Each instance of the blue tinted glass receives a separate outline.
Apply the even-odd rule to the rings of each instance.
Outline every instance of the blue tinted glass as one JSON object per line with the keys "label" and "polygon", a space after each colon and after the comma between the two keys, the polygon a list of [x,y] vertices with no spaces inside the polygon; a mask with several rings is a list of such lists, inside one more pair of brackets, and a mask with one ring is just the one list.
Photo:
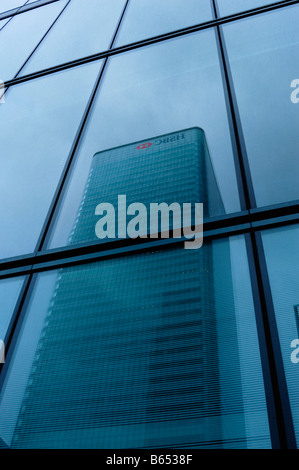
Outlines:
{"label": "blue tinted glass", "polygon": [[96,53],[108,49],[125,4],[125,0],[92,0],[72,0],[67,7],[53,28],[39,47],[22,72],[22,74],[26,74]]}
{"label": "blue tinted glass", "polygon": [[171,249],[159,250],[117,258],[40,275],[12,361],[12,366],[1,397],[1,437],[7,445],[17,448],[132,448],[136,447],[261,448],[271,447],[261,366],[244,240],[238,238],[205,244],[200,250]]}
{"label": "blue tinted glass", "polygon": [[0,13],[22,6],[26,3],[29,3],[25,0],[0,0]]}
{"label": "blue tinted glass", "polygon": [[117,37],[116,45],[120,45],[129,43],[144,39],[171,31],[207,21],[212,19],[211,4],[209,0],[183,0],[163,0],[163,3],[159,0],[130,0],[127,10]]}
{"label": "blue tinted glass", "polygon": [[266,231],[262,233],[274,306],[283,361],[284,365],[291,408],[297,441],[297,445],[299,445],[299,392],[298,388],[299,374],[299,272],[298,268],[299,250],[299,226],[297,226]]}
{"label": "blue tinted glass", "polygon": [[299,33],[298,29],[299,15],[299,6],[297,5],[236,22],[223,27],[243,130],[244,134],[257,202],[258,206],[294,200],[299,198],[299,188],[298,184],[299,164],[298,154],[299,142],[299,106],[297,97],[299,80],[298,66],[299,56]]}
{"label": "blue tinted glass", "polygon": [[[78,213],[69,240],[69,244],[73,244],[98,240],[95,230],[95,224],[99,218],[95,219],[95,209],[100,201],[113,205],[116,219],[123,221],[117,224],[115,233],[112,237],[126,238],[126,234],[123,234],[122,223],[126,223],[130,218],[123,215],[122,209],[118,210],[120,194],[125,200],[126,205],[137,203],[142,203],[146,211],[142,225],[137,228],[138,235],[146,236],[148,232],[154,238],[159,230],[159,223],[155,221],[155,215],[151,210],[151,203],[155,202],[167,204],[178,203],[182,206],[187,201],[192,204],[199,202],[204,203],[204,217],[223,213],[223,205],[208,152],[204,131],[198,128],[192,128],[178,132],[156,137],[145,143],[139,142],[96,153],[93,157],[91,167]],[[181,223],[177,220],[171,227],[175,226],[181,229]],[[162,232],[167,231],[165,221],[163,225]]]}
{"label": "blue tinted glass", "polygon": [[59,1],[12,17],[0,33],[0,79],[6,81],[14,77],[33,51],[47,31],[62,9],[67,1]]}
{"label": "blue tinted glass", "polygon": [[[114,197],[118,190],[135,198],[134,203],[147,197],[146,202],[163,202],[171,197],[172,201],[189,202],[188,183],[194,192],[197,187],[200,199],[195,202],[212,202],[206,215],[213,215],[240,210],[226,110],[214,31],[206,31],[202,33],[178,39],[112,58],[109,62],[99,94],[78,155],[78,162],[71,179],[50,246],[61,246],[68,243],[82,200],[85,186],[92,167],[93,156],[99,152],[124,145],[132,146],[132,153],[126,148],[115,152],[123,154],[114,162],[106,157],[106,165],[98,180],[105,179],[106,191],[96,193],[97,201],[93,201],[94,207],[101,202],[108,202],[104,197]],[[189,150],[182,150],[181,157],[176,151],[185,140],[177,140],[176,135],[181,135],[183,130],[196,127],[202,128],[207,151],[198,149],[195,138],[189,142]],[[188,167],[183,168],[179,161],[183,154],[194,162]],[[155,142],[149,149],[137,151],[138,142],[149,142]],[[134,166],[134,171],[123,163],[129,156]],[[92,237],[84,240],[94,240],[94,225],[91,221]],[[163,142],[155,154],[161,134]],[[203,172],[204,160],[210,168]],[[195,161],[201,158],[200,167]],[[125,171],[125,178],[120,177]],[[114,185],[117,178],[118,186]],[[111,191],[109,195],[109,180]]]}
{"label": "blue tinted glass", "polygon": [[7,329],[9,325],[14,308],[23,283],[24,278],[22,277],[15,278],[4,280],[0,280],[0,340],[4,341]]}
{"label": "blue tinted glass", "polygon": [[[218,4],[219,12],[221,16],[224,16],[256,8],[275,3],[275,0],[216,0]],[[281,3],[280,1],[276,3]]]}
{"label": "blue tinted glass", "polygon": [[0,111],[1,126],[0,131],[1,140],[0,205],[0,257],[9,257],[33,251],[67,158],[75,135],[100,66],[99,62],[87,65],[12,87],[8,91],[5,96],[5,103],[1,104]]}

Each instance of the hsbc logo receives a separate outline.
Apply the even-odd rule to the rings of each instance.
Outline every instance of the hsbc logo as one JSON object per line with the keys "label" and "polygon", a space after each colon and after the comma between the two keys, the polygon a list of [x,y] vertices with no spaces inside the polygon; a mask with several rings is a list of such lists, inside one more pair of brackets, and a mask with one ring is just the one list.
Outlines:
{"label": "hsbc logo", "polygon": [[139,150],[148,148],[153,145],[152,144],[151,142],[146,142],[148,143],[144,143],[137,146],[137,147],[135,148]]}
{"label": "hsbc logo", "polygon": [[[155,146],[158,146],[162,144],[168,144],[168,143],[177,141],[181,140],[185,138],[184,134],[182,133],[183,134],[178,134],[155,140],[154,143]],[[135,148],[139,150],[146,149],[152,146],[154,144],[151,142],[147,142],[140,144]]]}

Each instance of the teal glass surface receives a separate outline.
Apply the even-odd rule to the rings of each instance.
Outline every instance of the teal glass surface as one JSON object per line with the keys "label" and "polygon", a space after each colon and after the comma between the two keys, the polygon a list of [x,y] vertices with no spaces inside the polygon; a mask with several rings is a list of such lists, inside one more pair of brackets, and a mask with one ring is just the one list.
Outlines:
{"label": "teal glass surface", "polygon": [[5,444],[14,448],[168,448],[270,448],[270,441],[265,397],[244,239],[238,237],[204,244],[200,250],[186,250],[182,247],[153,250],[40,274],[14,352],[0,402],[0,435]]}
{"label": "teal glass surface", "polygon": [[0,340],[4,341],[5,337],[11,318],[12,314],[20,292],[24,280],[24,276],[10,279],[6,279],[0,280]]}
{"label": "teal glass surface", "polygon": [[225,16],[233,14],[260,7],[275,3],[275,0],[216,0],[218,5],[220,15]]}
{"label": "teal glass surface", "polygon": [[102,63],[95,62],[84,66],[76,68],[11,87],[5,95],[5,102],[0,105],[0,118],[1,122],[0,133],[1,143],[0,166],[0,257],[5,258],[33,252],[52,200],[91,91]]}
{"label": "teal glass surface", "polygon": [[116,45],[118,46],[142,40],[165,33],[190,26],[207,21],[212,20],[212,15],[211,2],[208,0],[162,0],[130,0],[118,34],[116,40]]}
{"label": "teal glass surface", "polygon": [[107,50],[109,47],[125,4],[125,0],[84,0],[71,0],[47,36],[40,45],[21,73],[23,75],[34,72],[100,52]]}
{"label": "teal glass surface", "polygon": [[258,206],[263,206],[291,201],[299,199],[299,188],[298,184],[299,164],[298,154],[299,142],[298,128],[299,124],[299,106],[297,99],[293,100],[293,95],[299,86],[292,87],[293,81],[298,79],[299,41],[298,23],[299,19],[299,4],[277,10],[223,26],[224,35],[246,147],[256,200]]}
{"label": "teal glass surface", "polygon": [[[118,209],[118,199],[120,195],[125,195],[127,206],[136,202],[143,204],[146,209],[146,219],[142,224],[145,229],[145,236],[150,233],[150,227],[153,220],[151,216],[151,203],[165,203],[169,206],[173,203],[179,203],[183,208],[183,203],[189,203],[194,204],[199,202],[203,203],[204,216],[223,214],[223,205],[211,163],[203,130],[198,128],[192,128],[178,131],[174,133],[155,137],[142,141],[96,153],[93,158],[87,182],[78,212],[69,240],[68,244],[73,244],[94,241],[98,241],[95,230],[95,226],[99,218],[95,216],[95,210],[98,204],[107,203],[113,206],[115,214],[115,218],[123,222],[118,223],[113,220],[110,222],[116,225],[116,237],[122,238],[119,233],[123,223],[127,224],[132,217],[123,215],[122,211]],[[169,226],[174,227],[173,220],[169,220]]]}
{"label": "teal glass surface", "polygon": [[299,446],[299,392],[298,388],[299,374],[299,273],[298,265],[299,253],[299,226],[297,225],[262,232],[263,241],[268,269],[270,283],[281,350],[285,373],[297,444]]}
{"label": "teal glass surface", "polygon": [[24,64],[53,23],[63,8],[67,0],[61,0],[11,17],[10,21],[4,19],[5,26],[0,32],[0,80],[5,81],[13,79],[19,70]]}
{"label": "teal glass surface", "polygon": [[[102,83],[78,150],[77,159],[56,222],[49,244],[51,248],[70,244],[70,234],[73,228],[92,166],[93,155],[117,147],[128,146],[153,139],[158,141],[158,136],[179,133],[186,129],[197,127],[202,129],[207,147],[206,157],[199,154],[194,143],[193,163],[188,167],[180,162],[180,158],[192,160],[190,143],[188,151],[182,151],[181,158],[175,151],[175,141],[168,145],[160,146],[160,155],[150,156],[153,146],[143,152],[135,149],[130,157],[124,151],[123,158],[113,164],[111,159],[109,174],[104,172],[108,169],[107,161],[101,177],[106,179],[102,194],[99,187],[96,204],[107,202],[105,198],[109,196],[109,181],[118,179],[118,186],[124,193],[134,197],[136,202],[152,195],[157,199],[149,202],[164,202],[165,192],[160,195],[150,191],[159,182],[164,185],[173,202],[192,202],[196,196],[198,202],[212,202],[214,189],[218,187],[223,208],[213,204],[205,214],[212,216],[226,213],[237,212],[240,208],[228,122],[214,31],[209,30],[117,56],[109,59]],[[126,165],[127,157],[135,162],[136,177]],[[212,177],[208,177],[203,186],[204,161],[212,168],[206,172]],[[189,182],[193,200],[189,201],[188,186]],[[163,167],[168,164],[169,179]],[[176,196],[176,191],[181,183],[180,195]],[[121,173],[124,169],[126,176],[122,180]],[[154,171],[154,161],[160,170]],[[173,189],[170,183],[177,180]],[[93,229],[96,221],[95,216],[91,228]],[[141,165],[148,165],[148,171]],[[94,233],[90,239],[94,240]],[[183,194],[186,199],[182,201]]]}
{"label": "teal glass surface", "polygon": [[0,0],[0,13],[11,10],[18,7],[22,6],[26,3],[28,3],[28,1],[24,0]]}

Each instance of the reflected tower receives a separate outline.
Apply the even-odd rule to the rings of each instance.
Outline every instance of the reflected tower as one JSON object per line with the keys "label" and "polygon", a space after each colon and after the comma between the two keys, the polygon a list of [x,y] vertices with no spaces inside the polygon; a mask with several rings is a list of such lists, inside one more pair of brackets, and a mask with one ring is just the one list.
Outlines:
{"label": "reflected tower", "polygon": [[[226,447],[222,437],[222,428],[228,415],[232,439],[234,425],[239,434],[243,426],[242,397],[230,262],[229,242],[223,243],[221,257],[215,256],[212,243],[205,243],[200,250],[184,250],[183,246],[158,248],[60,270],[31,371],[13,442],[13,447],[126,448],[147,447]],[[69,240],[70,244],[98,241],[95,235],[95,207],[101,202],[109,202],[116,207],[118,194],[126,194],[128,203],[141,202],[147,206],[152,202],[203,202],[205,217],[225,212],[223,206],[208,152],[204,132],[197,127],[95,153],[76,220]],[[230,347],[230,365],[221,362],[221,347]],[[228,387],[234,390],[234,410],[226,398]]]}

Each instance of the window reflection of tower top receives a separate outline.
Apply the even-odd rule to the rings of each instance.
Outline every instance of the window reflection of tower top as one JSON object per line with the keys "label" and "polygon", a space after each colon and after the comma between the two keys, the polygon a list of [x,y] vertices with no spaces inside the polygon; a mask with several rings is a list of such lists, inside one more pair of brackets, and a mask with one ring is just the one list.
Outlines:
{"label": "window reflection of tower top", "polygon": [[204,131],[200,128],[195,127],[149,138],[128,144],[100,151],[95,154],[92,162],[84,193],[74,226],[69,240],[70,244],[94,241],[98,241],[94,229],[95,222],[94,210],[99,203],[106,202],[111,203],[116,209],[118,195],[122,194],[126,195],[128,205],[135,202],[141,202],[147,207],[152,203],[194,203],[199,202],[203,203],[204,217],[216,216],[225,212],[212,165]]}

